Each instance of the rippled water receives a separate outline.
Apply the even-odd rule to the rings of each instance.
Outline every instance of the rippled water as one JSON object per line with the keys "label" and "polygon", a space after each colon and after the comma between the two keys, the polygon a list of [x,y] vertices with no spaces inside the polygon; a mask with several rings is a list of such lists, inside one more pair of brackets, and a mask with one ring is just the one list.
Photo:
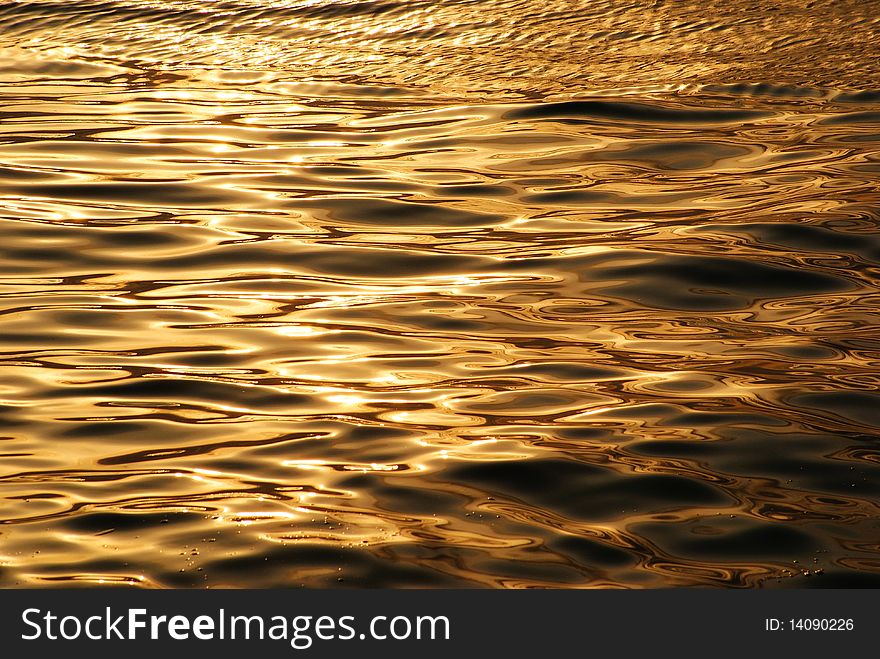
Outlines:
{"label": "rippled water", "polygon": [[880,185],[880,67],[873,51],[880,25],[872,2],[470,2],[58,0],[0,4],[0,584],[38,586],[120,583],[147,587],[340,586],[634,587],[683,586],[852,586],[880,584],[880,315]]}

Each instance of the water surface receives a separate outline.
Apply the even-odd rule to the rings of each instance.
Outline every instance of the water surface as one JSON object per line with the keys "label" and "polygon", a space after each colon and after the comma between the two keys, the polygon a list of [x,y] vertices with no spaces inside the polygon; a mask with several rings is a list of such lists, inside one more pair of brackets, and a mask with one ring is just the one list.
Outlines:
{"label": "water surface", "polygon": [[36,587],[111,584],[145,587],[835,587],[880,585],[880,337],[879,333],[880,70],[871,51],[880,27],[870,2],[414,2],[77,0],[0,3],[0,585]]}

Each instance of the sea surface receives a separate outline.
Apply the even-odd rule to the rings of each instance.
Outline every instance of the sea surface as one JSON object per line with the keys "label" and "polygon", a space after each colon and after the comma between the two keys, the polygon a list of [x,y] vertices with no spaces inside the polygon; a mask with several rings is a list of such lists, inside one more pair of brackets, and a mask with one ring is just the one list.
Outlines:
{"label": "sea surface", "polygon": [[880,585],[880,15],[876,1],[347,0],[0,0],[0,586],[269,587],[851,587]]}

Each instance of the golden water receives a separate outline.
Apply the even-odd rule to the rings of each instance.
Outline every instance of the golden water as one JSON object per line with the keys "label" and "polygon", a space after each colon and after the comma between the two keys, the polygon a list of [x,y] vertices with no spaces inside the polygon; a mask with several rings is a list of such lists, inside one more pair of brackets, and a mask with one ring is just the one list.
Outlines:
{"label": "golden water", "polygon": [[0,586],[125,584],[145,587],[386,586],[585,587],[877,585],[880,581],[880,333],[879,329],[880,71],[874,51],[880,27],[874,2],[578,2],[518,0],[495,2],[41,0],[0,5]]}

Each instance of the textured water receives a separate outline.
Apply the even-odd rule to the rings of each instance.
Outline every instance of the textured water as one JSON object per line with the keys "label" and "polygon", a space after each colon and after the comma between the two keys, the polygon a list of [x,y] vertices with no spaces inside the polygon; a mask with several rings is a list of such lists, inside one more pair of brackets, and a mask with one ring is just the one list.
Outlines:
{"label": "textured water", "polygon": [[877,586],[880,582],[880,269],[880,69],[875,51],[880,25],[873,2],[595,2],[529,1],[469,2],[58,0],[0,4],[0,586],[125,584],[144,587],[349,586],[437,587]]}

